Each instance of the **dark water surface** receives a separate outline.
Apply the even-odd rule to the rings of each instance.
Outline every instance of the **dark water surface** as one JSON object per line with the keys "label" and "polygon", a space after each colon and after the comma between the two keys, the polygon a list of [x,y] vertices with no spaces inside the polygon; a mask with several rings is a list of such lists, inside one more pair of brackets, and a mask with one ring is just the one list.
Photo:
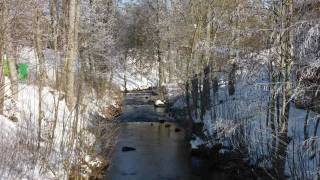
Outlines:
{"label": "dark water surface", "polygon": [[[190,155],[187,144],[184,137],[184,132],[175,132],[175,125],[173,124],[169,127],[165,127],[165,124],[155,123],[130,123],[125,123],[121,125],[119,139],[116,146],[112,161],[112,166],[108,174],[106,179],[111,180],[187,180],[191,178]],[[135,151],[123,152],[122,147],[132,147],[136,149]]]}
{"label": "dark water surface", "polygon": [[[118,140],[112,157],[112,165],[106,175],[106,180],[186,180],[190,179],[191,168],[190,151],[187,141],[185,139],[185,134],[183,130],[179,128],[182,131],[176,132],[176,123],[160,123],[160,121],[169,121],[164,108],[155,108],[151,101],[156,99],[151,92],[146,92],[142,93],[131,93],[127,94],[124,103],[124,111],[118,120],[121,121]],[[131,147],[137,150],[124,152],[122,147]]]}
{"label": "dark water surface", "polygon": [[[172,120],[166,115],[164,108],[155,108],[150,100],[156,98],[150,93],[146,92],[144,93],[133,93],[127,94],[124,104],[124,111],[118,120],[120,121],[119,136],[112,157],[111,166],[105,176],[105,180],[181,180],[208,179],[208,177],[197,178],[193,175],[192,168],[192,162],[189,143],[186,140],[185,135],[185,131],[181,128]],[[134,148],[136,150],[130,151],[123,151],[124,147]],[[213,178],[217,179],[221,178]]]}

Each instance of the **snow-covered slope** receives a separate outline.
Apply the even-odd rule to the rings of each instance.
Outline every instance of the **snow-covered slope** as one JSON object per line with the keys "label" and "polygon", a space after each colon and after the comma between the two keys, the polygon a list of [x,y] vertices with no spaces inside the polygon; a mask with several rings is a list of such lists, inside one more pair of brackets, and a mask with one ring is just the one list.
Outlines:
{"label": "snow-covered slope", "polygon": [[[93,124],[92,114],[104,116],[104,111],[110,106],[118,106],[116,101],[117,97],[111,98],[107,96],[98,100],[94,95],[87,94],[84,98],[83,103],[85,106],[80,105],[80,113],[77,117],[74,110],[69,111],[64,98],[64,94],[49,87],[44,87],[41,94],[42,103],[41,114],[39,115],[39,90],[35,85],[19,84],[19,93],[18,100],[12,99],[10,88],[6,88],[5,110],[4,115],[0,115],[0,125],[1,129],[0,134],[0,179],[65,179],[68,175],[68,171],[71,167],[73,162],[82,157],[88,157],[95,160],[94,156],[91,158],[90,149],[94,144],[95,140],[95,136],[87,129]],[[39,117],[41,119],[41,130],[40,149],[37,148],[39,127]],[[6,79],[6,87],[10,87],[10,81]],[[75,134],[77,132],[76,139],[72,138]],[[70,163],[66,165],[66,160]]]}
{"label": "snow-covered slope", "polygon": [[145,89],[157,86],[158,82],[158,74],[157,67],[159,66],[152,64],[140,64],[142,63],[136,60],[138,59],[128,58],[128,60],[125,65],[122,64],[121,66],[125,66],[125,69],[124,67],[117,69],[114,77],[113,82],[119,86],[120,86],[121,90],[125,90],[125,87],[129,92],[130,90]]}
{"label": "snow-covered slope", "polygon": [[[238,67],[236,74],[235,94],[230,95],[228,91],[228,74],[220,73],[217,75],[220,82],[227,82],[225,83],[220,83],[216,97],[211,94],[211,109],[205,113],[203,120],[198,116],[193,115],[193,120],[198,123],[203,123],[204,125],[202,130],[205,138],[196,137],[191,143],[194,148],[202,144],[208,145],[209,147],[220,142],[225,147],[231,147],[246,154],[249,162],[265,168],[270,168],[274,157],[273,145],[273,135],[271,130],[269,98],[271,93],[269,88],[270,84],[267,59],[272,57],[273,50],[268,50],[260,53],[247,59],[242,59],[237,63]],[[310,112],[307,123],[304,129],[304,122],[307,114],[307,110],[297,108],[292,102],[290,106],[288,139],[291,140],[287,147],[286,157],[282,159],[286,166],[286,173],[294,178],[301,179],[315,179],[320,177],[317,174],[319,167],[319,150],[318,146],[320,133],[317,127],[320,115],[314,112]],[[185,107],[184,97],[177,100],[173,106],[175,108],[181,108]],[[299,94],[299,87],[294,91],[294,95]],[[279,82],[276,86],[279,91],[282,88]],[[310,59],[315,63],[319,63],[317,59]],[[198,108],[196,111],[201,112]],[[316,57],[314,55],[309,57]]]}

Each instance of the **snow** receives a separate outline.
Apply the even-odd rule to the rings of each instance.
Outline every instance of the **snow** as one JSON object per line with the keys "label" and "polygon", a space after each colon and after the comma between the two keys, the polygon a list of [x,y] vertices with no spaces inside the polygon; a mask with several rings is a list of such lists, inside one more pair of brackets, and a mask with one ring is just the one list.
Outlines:
{"label": "snow", "polygon": [[[53,82],[56,78],[56,71],[55,71],[57,67],[62,67],[63,63],[62,61],[63,59],[63,55],[59,52],[55,52],[54,50],[50,49],[45,49],[43,52],[45,60],[45,62],[46,74],[49,81],[47,82]],[[36,80],[36,74],[38,66],[38,58],[37,60],[35,49],[31,47],[24,47],[19,51],[18,56],[17,63],[24,63],[28,65],[29,73],[29,79],[34,80]]]}
{"label": "snow", "polygon": [[[128,62],[126,62],[125,67],[127,68],[120,69],[115,72],[115,76],[113,80],[114,84],[116,84],[122,88],[120,89],[124,92],[125,88],[129,91],[133,90],[146,89],[153,87],[156,87],[158,83],[158,76],[157,67],[153,65],[146,65],[148,64],[139,65],[139,63],[137,59],[132,58],[128,58]],[[125,85],[125,79],[126,81],[126,88]],[[123,63],[122,66],[124,66]]]}
{"label": "snow", "polygon": [[[2,138],[5,134],[9,139],[10,136],[10,141],[13,145],[17,142],[24,141],[36,142],[37,125],[38,115],[38,88],[32,85],[19,84],[19,94],[17,102],[10,98],[6,99],[5,104],[5,116],[1,116],[1,126],[3,129],[1,133]],[[0,178],[13,179],[21,174],[28,167],[32,167],[32,171],[28,170],[24,176],[21,176],[21,179],[39,179],[52,176],[51,172],[45,175],[40,172],[39,164],[29,164],[28,161],[37,157],[34,156],[21,157],[24,153],[29,153],[25,149],[20,155],[19,149],[11,149],[13,151],[17,151],[17,158],[12,160],[11,164],[16,166],[12,172],[4,172],[9,169],[5,167],[0,169],[1,174],[7,174],[1,177]],[[54,109],[55,105],[54,102],[58,102],[58,97],[55,91],[47,87],[42,90],[43,106],[43,116],[42,121],[43,137],[45,142],[48,141],[49,129],[53,126]],[[55,132],[56,135],[54,144],[58,145],[63,139],[62,134],[63,128],[63,123],[65,120],[64,116],[70,115],[68,110],[64,101],[61,101],[58,109],[57,126]],[[6,146],[2,150],[5,155],[6,151],[10,151],[10,148],[14,148],[14,146]],[[18,122],[13,122],[8,118],[11,116],[15,116],[18,120]],[[6,90],[6,96],[11,98],[11,92]],[[59,152],[60,150],[58,146],[54,147],[54,151]],[[42,148],[45,145],[44,142],[40,144]],[[34,147],[37,144],[33,143]],[[0,163],[3,167],[5,165]],[[30,151],[29,154],[33,154]],[[57,158],[56,156],[51,158]]]}
{"label": "snow", "polygon": [[[0,159],[3,159],[0,163],[0,179],[56,179],[65,179],[69,173],[65,171],[65,161],[68,160],[71,164],[75,159],[77,154],[74,147],[67,145],[72,142],[72,129],[75,117],[74,112],[69,110],[66,104],[63,93],[48,87],[44,87],[41,94],[42,104],[41,119],[42,123],[41,127],[42,131],[40,147],[40,154],[37,154],[36,146],[38,141],[38,125],[39,111],[38,107],[39,101],[38,87],[30,84],[19,84],[19,92],[17,101],[11,98],[10,84],[10,81],[6,78],[5,102],[4,115],[0,115]],[[82,111],[79,118],[77,134],[82,141],[82,146],[93,147],[95,140],[95,136],[86,129],[92,125],[90,121],[92,114],[97,114],[103,116],[103,112],[107,107],[112,105],[117,106],[116,100],[117,96],[112,96],[116,99],[111,98],[107,95],[101,99],[95,98],[95,94],[86,94],[83,101],[86,106],[81,107]],[[94,158],[88,163],[94,166],[99,166],[102,161]],[[80,152],[84,157],[90,152],[85,149]],[[52,149],[48,149],[52,136],[52,132],[54,132],[52,144]],[[49,169],[44,168],[42,160],[46,159],[46,165]],[[9,119],[16,116],[17,123]]]}
{"label": "snow", "polygon": [[179,97],[181,98],[177,98],[177,99],[174,103],[172,107],[174,109],[181,109],[179,110],[186,108],[187,106],[186,101],[185,103],[185,98],[183,97]]}
{"label": "snow", "polygon": [[206,142],[198,137],[194,138],[196,139],[190,141],[190,142],[192,149],[198,149],[199,147],[199,146],[207,144],[206,143]]}
{"label": "snow", "polygon": [[149,78],[147,77],[139,74],[133,75],[129,73],[118,73],[114,79],[114,83],[120,85],[122,91],[126,90],[125,89],[125,83],[124,76],[126,76],[127,86],[126,84],[126,88],[128,91],[137,90],[141,89],[139,90],[147,89],[151,87],[155,87],[157,84],[157,80],[152,78],[153,77]]}
{"label": "snow", "polygon": [[[211,96],[211,102],[213,105],[210,110],[206,112],[202,120],[193,113],[192,115],[195,123],[201,122],[205,125],[202,130],[206,138],[202,138],[198,137],[190,142],[193,148],[197,148],[198,145],[205,144],[209,147],[216,143],[221,143],[226,147],[232,147],[235,149],[242,150],[244,145],[246,148],[245,152],[250,163],[266,168],[270,168],[272,159],[272,154],[271,149],[272,145],[272,135],[269,119],[268,126],[266,121],[267,117],[268,103],[270,94],[269,87],[268,61],[277,50],[275,49],[265,50],[259,53],[247,55],[247,58],[237,61],[238,69],[236,73],[236,91],[234,95],[230,96],[228,92],[228,75],[223,73],[218,73],[219,81],[219,89],[216,96]],[[320,132],[316,130],[316,122],[320,119],[320,114],[315,112],[310,112],[308,123],[306,131],[309,136],[305,141],[304,132],[304,120],[306,116],[306,110],[297,108],[292,102],[290,107],[288,136],[292,139],[289,144],[287,150],[287,156],[285,160],[286,166],[286,174],[293,175],[298,179],[317,179],[317,172],[319,172],[319,140]],[[185,96],[181,93],[175,96],[172,109],[182,109],[186,108]],[[302,46],[316,46],[316,42],[310,41],[315,35],[319,36],[318,26],[310,29],[306,44],[310,44]],[[312,57],[311,50],[306,49],[300,52],[301,58],[305,60]],[[314,57],[307,63],[313,67],[320,67],[314,64],[320,64]],[[301,93],[298,86],[293,95]],[[276,84],[277,89],[281,89],[281,84]],[[317,48],[311,47],[312,50]]]}
{"label": "snow", "polygon": [[15,131],[16,125],[15,123],[11,121],[7,118],[1,115],[0,118],[0,122],[1,132],[2,130],[1,135],[1,139],[3,139],[10,138],[12,134],[11,133]]}
{"label": "snow", "polygon": [[[73,163],[78,163],[84,159],[88,165],[81,165],[85,172],[90,173],[93,167],[98,167],[104,164],[103,158],[98,158],[91,149],[96,147],[96,132],[92,130],[101,119],[107,119],[111,117],[105,111],[110,107],[119,108],[119,101],[121,95],[114,91],[106,92],[103,97],[98,96],[94,90],[90,89],[85,89],[85,93],[79,108],[79,117],[75,116],[75,109],[70,110],[67,106],[64,93],[49,87],[55,80],[55,67],[61,65],[62,54],[49,49],[44,50],[47,72],[47,81],[41,92],[42,105],[40,115],[39,114],[39,90],[37,85],[35,84],[38,61],[36,58],[34,49],[30,47],[25,47],[19,50],[17,62],[27,64],[29,68],[29,77],[28,82],[19,82],[18,95],[17,100],[13,99],[10,87],[11,85],[9,78],[5,78],[5,92],[4,115],[0,115],[0,179],[6,179],[10,180],[21,179],[66,179],[69,173]],[[39,116],[42,121],[41,127],[40,150],[37,149],[38,139],[39,122]],[[108,138],[106,143],[111,146],[113,141],[112,138]],[[103,127],[108,131],[108,124]],[[72,138],[75,132],[77,138]],[[84,178],[89,174],[83,173]],[[120,85],[120,81],[114,86]]]}
{"label": "snow", "polygon": [[164,106],[166,104],[161,100],[156,100],[155,102],[155,106]]}

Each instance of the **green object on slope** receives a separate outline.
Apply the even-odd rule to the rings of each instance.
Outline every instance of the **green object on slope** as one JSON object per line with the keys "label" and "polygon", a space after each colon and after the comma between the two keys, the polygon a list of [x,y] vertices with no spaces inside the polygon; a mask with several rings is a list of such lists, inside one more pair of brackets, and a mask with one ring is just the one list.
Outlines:
{"label": "green object on slope", "polygon": [[28,65],[26,64],[18,64],[18,68],[19,78],[21,80],[26,80],[28,76]]}
{"label": "green object on slope", "polygon": [[[18,72],[19,78],[19,80],[26,80],[28,76],[28,65],[23,63],[21,63],[16,66]],[[10,71],[9,62],[5,55],[3,58],[3,72],[5,76],[9,77],[10,75]]]}
{"label": "green object on slope", "polygon": [[4,74],[5,76],[9,77],[10,73],[9,65],[7,60],[5,58],[3,68]]}

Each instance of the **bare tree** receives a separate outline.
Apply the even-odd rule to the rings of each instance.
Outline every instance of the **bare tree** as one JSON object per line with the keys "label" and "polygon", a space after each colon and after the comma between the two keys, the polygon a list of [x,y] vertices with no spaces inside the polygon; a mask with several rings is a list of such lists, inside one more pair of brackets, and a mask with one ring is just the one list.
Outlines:
{"label": "bare tree", "polygon": [[65,87],[67,102],[70,108],[74,107],[76,102],[75,103],[75,99],[74,90],[75,92],[74,86],[75,80],[74,82],[75,71],[78,55],[78,40],[80,11],[80,5],[79,0],[71,0],[65,2],[64,7],[68,8],[67,13],[68,16],[63,18],[67,19],[67,36],[65,61],[65,65],[66,85]]}

